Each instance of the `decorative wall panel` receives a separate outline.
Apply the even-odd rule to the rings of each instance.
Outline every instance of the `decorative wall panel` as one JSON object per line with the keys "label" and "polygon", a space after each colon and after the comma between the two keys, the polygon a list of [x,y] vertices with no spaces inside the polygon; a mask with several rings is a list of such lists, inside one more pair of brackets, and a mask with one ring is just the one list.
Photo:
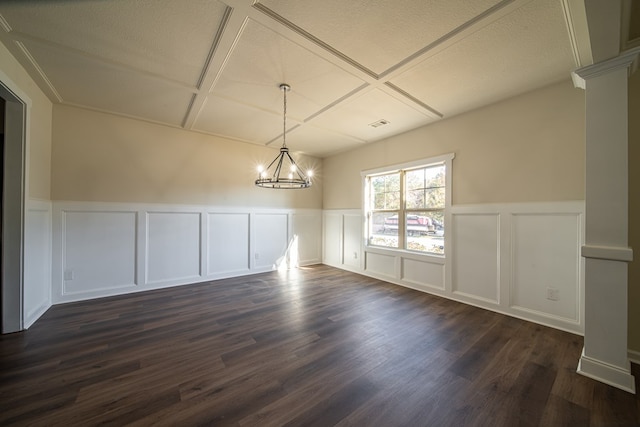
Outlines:
{"label": "decorative wall panel", "polygon": [[497,304],[499,303],[499,265],[500,259],[499,232],[499,216],[495,214],[454,214],[453,219],[452,262],[452,292],[470,297]]}
{"label": "decorative wall panel", "polygon": [[136,286],[136,212],[116,211],[65,211],[63,215],[63,294],[94,294],[100,291],[116,288],[131,287]]}
{"label": "decorative wall panel", "polygon": [[200,277],[200,248],[201,242],[200,213],[170,212],[172,213],[149,212],[148,216],[147,233],[147,283],[164,282]]}
{"label": "decorative wall panel", "polygon": [[363,227],[363,220],[361,214],[347,214],[343,216],[344,222],[343,230],[344,235],[343,246],[343,264],[347,265],[353,268],[360,268],[361,250]]}
{"label": "decorative wall panel", "polygon": [[511,304],[514,309],[531,311],[544,316],[555,316],[575,322],[579,322],[580,268],[579,240],[580,234],[580,216],[572,214],[515,214],[512,219],[512,250],[513,256],[511,290]]}
{"label": "decorative wall panel", "polygon": [[342,232],[343,217],[342,214],[328,213],[324,215],[323,224],[323,262],[330,265],[336,266],[340,266],[342,262],[343,230]]}
{"label": "decorative wall panel", "polygon": [[28,204],[28,208],[26,218],[24,256],[25,261],[23,298],[24,310],[24,327],[27,328],[41,316],[51,305],[51,237],[52,233],[51,224],[51,202],[30,200]]}
{"label": "decorative wall panel", "polygon": [[437,263],[407,258],[402,258],[402,269],[401,280],[402,280],[412,285],[425,286],[436,288],[444,290],[445,284],[444,263]]}
{"label": "decorative wall panel", "polygon": [[366,252],[365,265],[365,271],[376,274],[392,278],[396,278],[396,263],[397,257],[392,255],[387,255],[374,252]]}
{"label": "decorative wall panel", "polygon": [[297,213],[292,215],[292,219],[293,235],[298,237],[298,259],[300,264],[307,264],[320,262],[322,250],[322,217],[316,213]]}
{"label": "decorative wall panel", "polygon": [[255,264],[256,268],[277,268],[278,262],[285,254],[291,238],[288,234],[288,214],[256,214],[254,217],[254,224],[255,246],[254,254]]}
{"label": "decorative wall panel", "polygon": [[[53,202],[51,301],[57,303],[107,296],[245,275],[272,270],[280,259],[289,259],[286,252],[293,236],[298,235],[299,264],[303,265],[321,263],[322,214],[320,210],[308,209],[303,210],[249,209],[206,206],[163,205],[81,202]],[[35,216],[35,231],[46,226],[45,219]],[[45,251],[44,243],[32,239],[32,247]],[[35,276],[41,274],[36,267],[31,274]]]}
{"label": "decorative wall panel", "polygon": [[245,272],[249,270],[250,266],[249,254],[250,238],[250,215],[247,213],[210,213],[207,215],[208,221],[208,235],[207,242],[208,246],[207,269],[207,275],[224,273],[241,272]]}

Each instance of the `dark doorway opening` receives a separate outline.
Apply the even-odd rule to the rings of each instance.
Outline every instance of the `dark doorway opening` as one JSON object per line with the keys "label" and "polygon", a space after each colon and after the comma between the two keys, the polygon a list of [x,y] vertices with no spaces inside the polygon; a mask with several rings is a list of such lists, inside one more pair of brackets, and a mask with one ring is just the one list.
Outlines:
{"label": "dark doorway opening", "polygon": [[[5,100],[0,97],[0,219],[4,217],[3,212],[3,204],[4,196],[3,198],[4,180],[4,140],[5,118]],[[0,290],[4,286],[3,279],[4,278],[3,271],[3,265],[2,246],[0,243]],[[2,319],[3,295],[0,291],[0,319]],[[0,221],[0,242],[2,242],[3,230],[3,221]]]}
{"label": "dark doorway opening", "polygon": [[1,333],[7,333],[21,331],[24,325],[23,312],[24,244],[25,174],[27,119],[29,99],[14,85],[6,81],[0,81],[0,95],[3,111],[1,120],[3,129],[0,165],[1,165],[1,194],[0,259],[0,299]]}

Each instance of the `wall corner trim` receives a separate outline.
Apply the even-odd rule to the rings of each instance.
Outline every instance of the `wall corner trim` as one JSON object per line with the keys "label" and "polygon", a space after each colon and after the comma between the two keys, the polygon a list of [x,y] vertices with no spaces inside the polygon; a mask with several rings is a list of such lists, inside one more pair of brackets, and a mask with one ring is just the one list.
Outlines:
{"label": "wall corner trim", "polygon": [[582,257],[589,258],[607,260],[625,262],[629,262],[633,261],[633,250],[629,247],[614,247],[608,246],[586,245],[581,246],[581,253]]}

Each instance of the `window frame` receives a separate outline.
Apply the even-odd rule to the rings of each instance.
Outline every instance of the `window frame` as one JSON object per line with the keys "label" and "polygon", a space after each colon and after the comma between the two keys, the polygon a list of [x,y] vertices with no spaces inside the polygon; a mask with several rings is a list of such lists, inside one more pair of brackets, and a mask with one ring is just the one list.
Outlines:
{"label": "window frame", "polygon": [[[451,217],[452,171],[452,165],[455,154],[450,153],[442,155],[374,169],[365,170],[361,172],[362,183],[364,231],[363,239],[366,250],[371,250],[396,253],[400,252],[425,257],[446,258],[450,250],[450,233],[445,231],[450,229]],[[430,210],[429,208],[415,208],[407,209],[406,204],[405,183],[405,173],[412,170],[431,167],[430,166],[445,165],[445,203],[444,208],[435,210],[443,212],[444,226],[444,254],[439,254],[432,252],[425,252],[407,249],[406,215],[416,211],[424,212]],[[400,172],[400,205],[398,210],[380,210],[371,208],[372,204],[370,190],[369,179],[374,176],[386,175]],[[370,244],[371,231],[370,226],[370,216],[375,212],[384,212],[382,211],[397,212],[398,218],[398,247],[379,246]]]}

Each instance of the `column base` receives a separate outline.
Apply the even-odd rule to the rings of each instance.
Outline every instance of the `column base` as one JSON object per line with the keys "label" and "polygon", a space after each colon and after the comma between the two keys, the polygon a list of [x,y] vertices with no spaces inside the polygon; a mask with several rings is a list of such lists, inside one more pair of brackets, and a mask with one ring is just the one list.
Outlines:
{"label": "column base", "polygon": [[582,353],[577,369],[577,373],[612,386],[636,395],[635,379],[630,372],[630,365],[626,370],[589,357],[584,354],[584,347]]}

